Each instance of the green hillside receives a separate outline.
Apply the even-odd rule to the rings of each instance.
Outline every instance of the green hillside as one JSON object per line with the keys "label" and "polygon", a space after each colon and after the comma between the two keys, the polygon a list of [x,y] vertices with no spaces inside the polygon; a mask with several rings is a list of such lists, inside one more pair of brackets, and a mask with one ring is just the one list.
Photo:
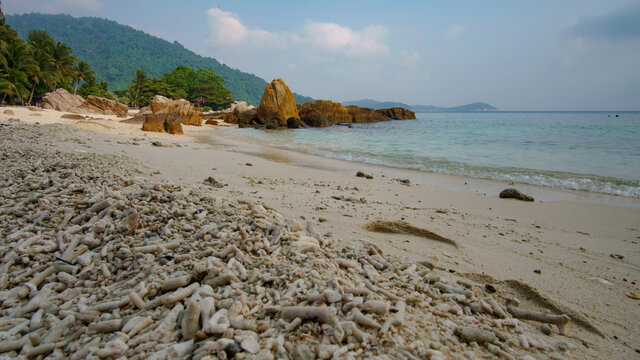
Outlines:
{"label": "green hillside", "polygon": [[[246,73],[222,64],[215,59],[198,55],[187,49],[177,42],[170,42],[109,20],[92,17],[77,18],[67,15],[49,15],[32,13],[20,15],[7,15],[7,24],[17,31],[21,37],[25,38],[30,30],[35,29],[45,30],[57,41],[64,42],[73,49],[73,54],[89,64],[95,72],[99,80],[107,81],[111,90],[126,88],[131,82],[134,72],[138,69],[144,69],[149,77],[158,77],[173,70],[176,66],[181,65],[196,69],[201,68],[210,68],[225,80],[224,86],[232,92],[234,99],[246,101],[251,104],[258,105],[266,84],[264,80],[252,74]],[[295,94],[296,101],[303,102],[311,99]]]}

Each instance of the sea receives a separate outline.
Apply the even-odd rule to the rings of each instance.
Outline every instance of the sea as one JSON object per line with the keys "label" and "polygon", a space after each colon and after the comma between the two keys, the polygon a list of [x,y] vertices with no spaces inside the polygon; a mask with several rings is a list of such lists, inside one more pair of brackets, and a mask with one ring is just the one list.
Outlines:
{"label": "sea", "polygon": [[226,134],[231,137],[268,146],[317,155],[324,157],[436,173],[527,184],[635,198],[640,198],[640,112],[474,112],[470,113],[416,113],[417,120],[397,120],[379,123],[340,125],[324,128],[313,128],[298,130],[229,129]]}

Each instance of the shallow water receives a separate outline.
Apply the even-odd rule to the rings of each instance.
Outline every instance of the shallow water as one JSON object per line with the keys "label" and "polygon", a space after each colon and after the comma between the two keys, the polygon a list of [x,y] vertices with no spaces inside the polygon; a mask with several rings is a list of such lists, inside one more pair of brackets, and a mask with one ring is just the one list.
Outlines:
{"label": "shallow water", "polygon": [[613,113],[599,112],[488,112],[484,113],[417,113],[417,120],[395,121],[379,123],[298,130],[270,131],[250,129],[230,129],[224,133],[232,137],[271,146],[333,158],[423,171],[529,184],[640,198],[640,112]]}

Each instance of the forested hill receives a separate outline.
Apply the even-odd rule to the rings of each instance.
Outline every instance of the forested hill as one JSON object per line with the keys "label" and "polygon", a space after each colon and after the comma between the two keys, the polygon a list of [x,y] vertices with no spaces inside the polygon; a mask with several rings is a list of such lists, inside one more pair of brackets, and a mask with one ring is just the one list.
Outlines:
{"label": "forested hill", "polygon": [[[251,104],[258,105],[266,84],[264,80],[252,74],[246,73],[222,64],[215,59],[198,55],[187,49],[177,42],[170,42],[113,21],[94,17],[85,17],[77,18],[67,15],[51,15],[33,13],[20,15],[8,15],[6,23],[18,32],[21,37],[26,38],[29,31],[33,29],[45,30],[57,41],[66,43],[78,58],[90,64],[98,79],[107,81],[111,90],[126,88],[131,82],[134,72],[138,69],[145,70],[150,77],[158,77],[173,70],[178,64],[196,69],[201,68],[210,68],[225,80],[224,86],[232,92],[234,99],[246,101]],[[296,102],[304,102],[311,99],[295,94]]]}

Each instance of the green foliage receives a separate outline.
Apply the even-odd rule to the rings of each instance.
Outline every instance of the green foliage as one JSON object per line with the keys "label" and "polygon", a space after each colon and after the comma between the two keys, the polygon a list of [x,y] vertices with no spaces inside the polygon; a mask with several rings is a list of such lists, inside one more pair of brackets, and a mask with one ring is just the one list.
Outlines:
{"label": "green foliage", "polygon": [[130,85],[124,90],[119,90],[115,92],[121,102],[130,103],[136,106],[147,106],[150,100],[156,95],[161,95],[174,99],[184,98],[197,105],[216,109],[225,108],[233,101],[231,94],[223,85],[224,80],[211,69],[199,69],[195,71],[188,67],[181,65],[158,78],[147,78],[145,71],[139,69],[134,73]]}
{"label": "green foliage", "polygon": [[[221,63],[212,58],[199,56],[176,42],[172,43],[109,20],[89,17],[75,18],[68,15],[31,14],[7,15],[7,22],[17,29],[20,34],[24,34],[36,27],[45,30],[58,40],[70,45],[78,57],[89,63],[96,73],[97,78],[107,81],[112,89],[124,89],[129,86],[132,73],[138,69],[144,69],[150,77],[160,78],[164,74],[170,72],[180,65],[194,69],[211,69],[224,80],[225,85],[235,99],[247,101],[249,104],[258,105],[264,90],[266,82],[257,76],[239,71]],[[293,94],[297,102],[304,102],[311,99]]]}
{"label": "green foliage", "polygon": [[95,78],[89,78],[78,88],[78,94],[85,98],[90,95],[107,98],[115,101],[115,97],[108,89],[108,84],[103,81],[98,82]]}
{"label": "green foliage", "polygon": [[143,106],[148,106],[151,99],[156,95],[161,95],[172,99],[176,98],[176,94],[171,86],[165,82],[156,78],[152,78],[148,79],[141,85],[138,97],[138,105]]}
{"label": "green foliage", "polygon": [[41,95],[50,90],[55,90],[58,86],[72,92],[72,85],[75,85],[74,94],[81,81],[86,81],[83,85],[82,92],[85,96],[89,94],[106,97],[114,98],[108,91],[106,82],[97,82],[93,71],[88,63],[78,60],[73,54],[71,48],[64,43],[54,41],[46,31],[34,30],[29,32],[27,37],[28,43],[19,37],[17,32],[6,25],[0,25],[0,93],[2,97],[2,102],[7,101],[11,103],[31,103],[34,94]]}

